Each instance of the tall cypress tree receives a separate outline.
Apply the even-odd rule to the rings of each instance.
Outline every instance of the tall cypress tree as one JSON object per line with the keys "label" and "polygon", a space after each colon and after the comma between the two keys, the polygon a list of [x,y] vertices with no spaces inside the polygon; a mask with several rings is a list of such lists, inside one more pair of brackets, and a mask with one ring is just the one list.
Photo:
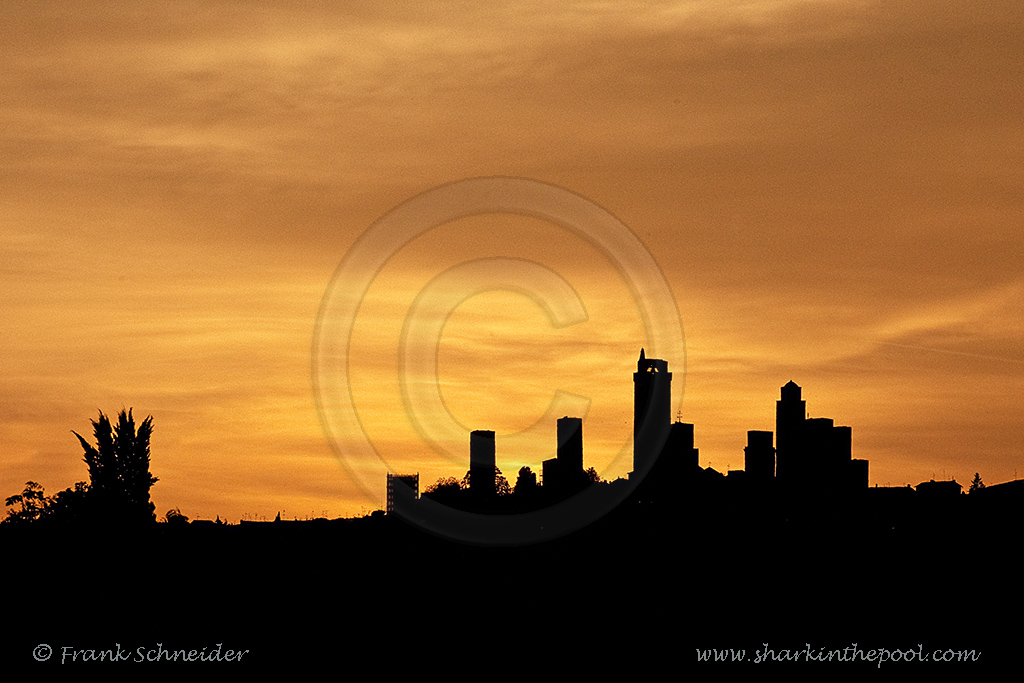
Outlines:
{"label": "tall cypress tree", "polygon": [[152,432],[152,416],[149,416],[136,427],[131,410],[119,412],[115,425],[100,411],[98,419],[92,421],[96,446],[91,444],[77,432],[73,432],[85,450],[84,459],[88,467],[90,478],[89,493],[97,513],[108,520],[135,523],[151,522],[155,520],[154,506],[150,499],[150,487],[159,480],[150,474],[150,439]]}

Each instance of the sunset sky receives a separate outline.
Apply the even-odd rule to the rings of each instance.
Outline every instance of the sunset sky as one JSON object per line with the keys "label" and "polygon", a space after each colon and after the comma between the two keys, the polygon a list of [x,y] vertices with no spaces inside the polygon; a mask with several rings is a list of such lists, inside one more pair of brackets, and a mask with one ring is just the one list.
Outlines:
{"label": "sunset sky", "polygon": [[[352,400],[362,424],[334,424],[340,450],[332,448],[314,397],[312,359],[318,314],[337,267],[376,219],[433,187],[473,177],[522,177],[565,188],[611,213],[645,245],[668,285],[685,335],[685,350],[667,358],[682,400],[675,410],[693,424],[702,467],[741,469],[747,429],[774,429],[775,400],[789,379],[802,385],[810,414],[852,427],[854,457],[869,459],[872,486],[954,478],[966,486],[977,471],[989,485],[1024,475],[1024,4],[1018,0],[569,2],[118,2],[65,3],[11,0],[0,11],[0,492],[6,498],[32,479],[54,493],[88,477],[73,430],[87,434],[98,410],[153,415],[152,496],[159,516],[176,507],[191,518],[246,519],[356,516],[384,506],[384,471],[420,472],[422,486],[468,470],[469,429],[495,429],[498,465],[513,484],[518,468],[555,456],[555,422],[544,417],[556,392],[585,415],[585,464],[614,479],[631,470],[632,377],[639,350],[651,341],[615,257],[569,229],[535,216],[481,215],[450,221],[395,249],[362,297],[348,359]],[[578,295],[586,316],[557,328],[529,291],[562,282]],[[402,334],[418,301],[442,332],[436,346],[402,357]],[[438,391],[447,412],[412,415],[406,391]],[[520,291],[490,291],[488,267],[525,278]],[[381,455],[364,459],[362,441]],[[451,440],[430,444],[435,429]]]}

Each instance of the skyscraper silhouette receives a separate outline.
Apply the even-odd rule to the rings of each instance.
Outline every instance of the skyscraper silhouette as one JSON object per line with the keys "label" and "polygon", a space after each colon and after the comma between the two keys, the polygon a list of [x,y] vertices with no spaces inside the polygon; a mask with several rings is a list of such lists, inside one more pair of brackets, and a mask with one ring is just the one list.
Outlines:
{"label": "skyscraper silhouette", "polygon": [[496,465],[495,448],[495,435],[494,431],[479,430],[471,432],[470,438],[470,493],[476,501],[488,501],[496,497],[495,474]]}
{"label": "skyscraper silhouette", "polygon": [[543,462],[542,479],[546,495],[555,499],[576,493],[584,484],[582,424],[582,419],[566,416],[557,420],[557,457]]}
{"label": "skyscraper silhouette", "polygon": [[791,381],[781,388],[781,400],[777,401],[776,446],[776,476],[779,484],[793,491],[802,490],[805,494],[814,491],[825,494],[829,491],[848,491],[867,488],[867,460],[852,460],[852,429],[847,426],[836,426],[830,418],[806,418],[806,403],[801,397],[801,388]]}
{"label": "skyscraper silhouette", "polygon": [[664,360],[646,358],[644,349],[641,349],[636,371],[633,376],[634,386],[634,445],[633,472],[642,477],[650,471],[658,457],[667,439],[671,421],[671,374],[668,370],[668,363]]}
{"label": "skyscraper silhouette", "polygon": [[801,388],[792,380],[781,388],[781,399],[777,403],[776,428],[776,476],[781,485],[794,486],[800,484],[801,469],[804,465],[805,451],[803,436],[803,424],[806,417],[806,403],[801,397]]}
{"label": "skyscraper silhouette", "polygon": [[557,436],[558,440],[557,457],[563,475],[569,480],[575,480],[583,476],[583,452],[582,419],[567,416],[557,420]]}

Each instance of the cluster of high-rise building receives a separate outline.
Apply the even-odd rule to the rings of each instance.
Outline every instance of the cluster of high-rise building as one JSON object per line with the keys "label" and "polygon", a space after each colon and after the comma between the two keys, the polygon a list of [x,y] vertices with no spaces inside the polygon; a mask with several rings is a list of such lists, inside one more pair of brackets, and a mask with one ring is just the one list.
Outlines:
{"label": "cluster of high-rise building", "polygon": [[[808,418],[800,387],[791,381],[781,388],[781,397],[776,406],[776,431],[750,430],[747,434],[743,470],[727,473],[731,477],[741,478],[749,485],[774,485],[788,493],[826,489],[854,490],[868,487],[868,461],[852,458],[851,427],[836,426],[830,418]],[[692,424],[678,422],[670,423],[671,377],[666,361],[648,358],[642,349],[634,376],[634,469],[630,476],[644,479],[644,488],[656,497],[660,490],[673,489],[699,471],[698,452],[694,445],[694,428]]]}
{"label": "cluster of high-rise building", "polygon": [[[801,388],[791,381],[781,388],[781,399],[777,402],[776,421],[776,479],[785,487],[806,488],[823,484],[849,489],[868,488],[868,460],[852,459],[851,428],[846,426],[836,426],[831,418],[807,418],[806,403],[801,396]],[[755,470],[758,465],[755,455]],[[766,452],[761,448],[758,453]]]}
{"label": "cluster of high-rise building", "polygon": [[[548,493],[570,494],[586,485],[587,477],[583,465],[583,427],[581,418],[565,416],[557,420],[557,446],[556,457],[543,461],[541,474],[543,486]],[[489,501],[497,495],[496,478],[497,469],[495,447],[495,432],[486,430],[477,430],[470,433],[470,455],[469,488],[471,497],[481,502]]]}
{"label": "cluster of high-rise building", "polygon": [[[867,489],[868,483],[868,461],[852,458],[851,427],[835,425],[831,418],[807,418],[806,403],[797,384],[791,381],[781,388],[781,396],[776,405],[776,431],[748,430],[742,471],[729,472],[727,478],[742,479],[747,486],[772,486],[784,493],[797,494],[802,491]],[[699,467],[699,451],[694,445],[694,424],[671,420],[671,374],[666,360],[647,358],[642,348],[633,377],[634,389],[634,436],[633,469],[628,476],[643,499],[670,497],[700,473],[719,474]],[[553,494],[568,495],[585,487],[589,481],[583,463],[583,427],[581,418],[566,416],[557,421],[557,457],[542,462],[542,485],[550,500]],[[469,498],[483,508],[497,497],[495,432],[479,430],[470,434]],[[388,474],[389,512],[395,499],[396,481],[418,489],[418,475],[399,476]]]}

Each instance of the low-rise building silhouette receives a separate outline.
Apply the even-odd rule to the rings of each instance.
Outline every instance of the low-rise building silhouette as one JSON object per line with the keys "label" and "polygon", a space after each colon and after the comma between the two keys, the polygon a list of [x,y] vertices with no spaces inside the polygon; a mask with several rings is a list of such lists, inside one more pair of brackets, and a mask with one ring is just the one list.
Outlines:
{"label": "low-rise building silhouette", "polygon": [[954,480],[942,481],[929,480],[931,481],[919,483],[915,488],[919,496],[924,500],[956,500],[962,493],[962,486]]}

